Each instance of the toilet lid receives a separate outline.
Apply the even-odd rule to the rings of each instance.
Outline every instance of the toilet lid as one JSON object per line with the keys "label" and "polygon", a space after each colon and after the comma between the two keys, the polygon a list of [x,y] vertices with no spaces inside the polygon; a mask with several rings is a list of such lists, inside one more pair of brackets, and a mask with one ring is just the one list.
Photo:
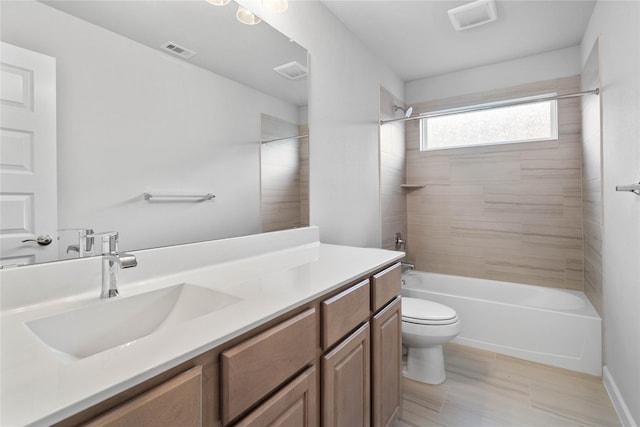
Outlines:
{"label": "toilet lid", "polygon": [[457,313],[451,308],[445,305],[430,301],[416,298],[402,297],[402,320],[407,322],[420,324],[433,325],[442,325],[455,323],[458,319]]}

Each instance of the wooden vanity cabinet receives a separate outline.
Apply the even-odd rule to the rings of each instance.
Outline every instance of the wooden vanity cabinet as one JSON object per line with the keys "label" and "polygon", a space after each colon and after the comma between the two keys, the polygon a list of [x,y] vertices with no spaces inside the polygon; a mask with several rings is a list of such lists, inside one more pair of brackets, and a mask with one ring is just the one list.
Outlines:
{"label": "wooden vanity cabinet", "polygon": [[258,427],[269,426],[276,427],[283,426],[308,427],[317,426],[319,417],[317,405],[317,374],[315,366],[312,366],[298,376],[273,396],[233,426],[238,427]]}
{"label": "wooden vanity cabinet", "polygon": [[221,345],[60,422],[59,426],[86,425],[223,426],[343,426],[347,427],[392,426],[399,412],[401,395],[401,331],[400,268],[398,263],[373,275],[369,275],[307,303]]}
{"label": "wooden vanity cabinet", "polygon": [[401,346],[402,341],[401,330],[401,296],[396,296],[393,302],[374,315],[371,322],[372,338],[372,426],[391,427],[399,414],[401,402],[402,388],[401,378],[402,358]]}
{"label": "wooden vanity cabinet", "polygon": [[369,306],[370,292],[370,286],[369,279],[367,279],[321,302],[322,328],[322,348],[325,350],[332,346],[362,323],[369,320],[370,314]]}
{"label": "wooden vanity cabinet", "polygon": [[342,341],[332,350],[322,357],[322,384],[323,426],[370,427],[370,328],[369,323],[365,323],[352,334]]}
{"label": "wooden vanity cabinet", "polygon": [[375,314],[377,312],[397,296],[401,294],[401,263],[397,263],[389,267],[372,276],[371,280],[372,284],[372,295],[371,300],[372,310]]}
{"label": "wooden vanity cabinet", "polygon": [[316,353],[318,339],[316,333],[316,308],[311,308],[221,353],[221,415],[223,425],[227,425],[307,366],[313,364]]}
{"label": "wooden vanity cabinet", "polygon": [[322,425],[327,427],[392,426],[399,413],[401,398],[401,269],[398,263],[321,302],[323,350],[327,351],[321,358]]}
{"label": "wooden vanity cabinet", "polygon": [[402,363],[401,348],[402,344],[401,327],[401,264],[397,263],[372,276],[372,296],[371,300],[373,313],[371,321],[372,327],[372,426],[379,427],[392,426],[400,411],[402,387]]}
{"label": "wooden vanity cabinet", "polygon": [[202,366],[197,366],[120,405],[93,419],[84,425],[92,427],[122,427],[152,425],[171,425],[185,427],[202,427]]}
{"label": "wooden vanity cabinet", "polygon": [[370,309],[370,282],[368,278],[321,302],[322,326],[322,348],[326,351],[330,349],[321,359],[322,426],[368,427],[370,420],[370,333],[369,329]]}
{"label": "wooden vanity cabinet", "polygon": [[219,426],[219,409],[217,388],[218,384],[218,352],[211,350],[173,368],[167,370],[152,378],[54,424],[55,427],[84,425],[99,426],[174,426],[178,425]]}

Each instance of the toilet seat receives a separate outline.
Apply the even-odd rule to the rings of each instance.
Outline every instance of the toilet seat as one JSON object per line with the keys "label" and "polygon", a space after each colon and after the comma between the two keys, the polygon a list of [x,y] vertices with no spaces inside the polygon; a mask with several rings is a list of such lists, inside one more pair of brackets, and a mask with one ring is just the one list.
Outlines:
{"label": "toilet seat", "polygon": [[459,321],[456,311],[448,306],[431,301],[416,298],[406,297],[402,297],[402,321],[415,324],[424,325],[450,325]]}

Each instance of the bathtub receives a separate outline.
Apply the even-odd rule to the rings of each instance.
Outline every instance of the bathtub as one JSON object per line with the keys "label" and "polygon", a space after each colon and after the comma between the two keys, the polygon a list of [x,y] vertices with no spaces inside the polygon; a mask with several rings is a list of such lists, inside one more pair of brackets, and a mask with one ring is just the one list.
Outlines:
{"label": "bathtub", "polygon": [[451,307],[457,312],[462,324],[461,332],[453,341],[459,343],[519,358],[598,376],[602,375],[601,346],[601,319],[583,292],[489,280],[415,271],[403,273],[402,295],[434,301]]}

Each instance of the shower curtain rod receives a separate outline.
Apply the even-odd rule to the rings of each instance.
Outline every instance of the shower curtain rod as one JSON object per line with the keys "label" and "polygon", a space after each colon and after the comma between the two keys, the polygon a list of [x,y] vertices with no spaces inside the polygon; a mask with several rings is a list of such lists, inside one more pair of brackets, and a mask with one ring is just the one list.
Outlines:
{"label": "shower curtain rod", "polygon": [[521,105],[546,101],[553,100],[558,100],[577,97],[594,94],[598,95],[600,91],[598,87],[596,89],[585,91],[561,95],[556,95],[531,99],[507,102],[500,103],[500,101],[487,105],[456,109],[446,110],[447,111],[421,113],[416,116],[405,118],[392,119],[379,121],[380,125],[396,122],[403,122],[450,115],[499,108],[509,106]]}
{"label": "shower curtain rod", "polygon": [[295,140],[305,138],[309,136],[308,134],[306,135],[302,135],[287,137],[275,138],[277,139],[262,140],[260,141],[262,144],[267,143],[282,141],[287,140]]}

